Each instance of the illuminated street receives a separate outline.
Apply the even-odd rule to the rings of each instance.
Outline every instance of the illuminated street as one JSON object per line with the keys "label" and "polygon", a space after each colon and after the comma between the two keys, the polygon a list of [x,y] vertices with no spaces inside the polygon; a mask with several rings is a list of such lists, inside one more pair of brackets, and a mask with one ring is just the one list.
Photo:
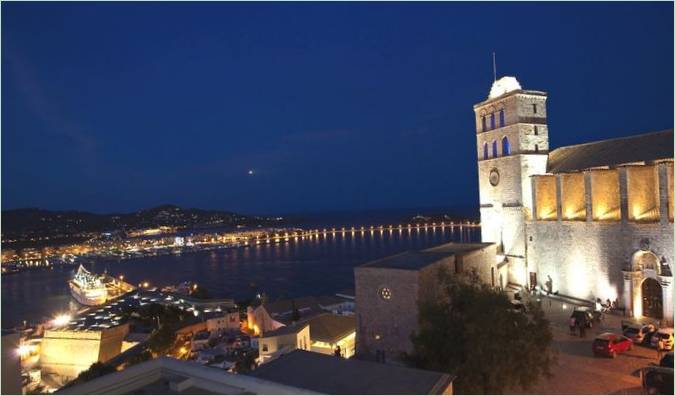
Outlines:
{"label": "illuminated street", "polygon": [[652,363],[657,363],[655,349],[639,345],[635,345],[632,351],[620,354],[616,359],[597,357],[593,356],[591,349],[591,343],[596,335],[605,332],[612,332],[621,335],[621,320],[625,319],[619,314],[607,314],[601,324],[587,331],[584,339],[576,335],[571,335],[568,326],[568,321],[573,305],[565,302],[566,310],[562,309],[563,303],[552,299],[549,307],[548,298],[542,298],[543,307],[551,321],[554,337],[554,347],[559,352],[557,365],[552,371],[553,377],[547,380],[542,380],[532,389],[524,393],[533,394],[641,394],[639,369]]}

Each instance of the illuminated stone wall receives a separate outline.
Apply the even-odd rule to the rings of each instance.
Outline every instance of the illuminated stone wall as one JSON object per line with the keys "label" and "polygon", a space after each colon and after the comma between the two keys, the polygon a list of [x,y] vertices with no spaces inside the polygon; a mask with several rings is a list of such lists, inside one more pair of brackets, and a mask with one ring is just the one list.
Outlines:
{"label": "illuminated stone wall", "polygon": [[557,202],[556,175],[540,175],[538,176],[534,176],[534,183],[536,202],[536,219],[541,220],[557,220]]}
{"label": "illuminated stone wall", "polygon": [[619,172],[615,169],[608,169],[606,170],[593,170],[590,172],[591,182],[591,192],[593,221],[617,221],[621,220],[620,188],[619,185]]}
{"label": "illuminated stone wall", "polygon": [[[593,222],[541,222],[533,221],[527,223],[528,247],[528,265],[531,270],[537,270],[539,286],[546,291],[546,283],[550,277],[553,291],[557,291],[562,295],[589,300],[597,298],[614,300],[618,297],[620,304],[625,304],[624,290],[623,269],[630,268],[633,255],[644,247],[644,241],[649,241],[649,250],[659,257],[664,257],[671,268],[673,264],[673,229],[671,224],[667,223]],[[664,307],[668,304],[664,300]]]}
{"label": "illuminated stone wall", "polygon": [[[375,355],[377,349],[385,351],[387,360],[395,359],[402,351],[412,351],[412,344],[408,335],[418,327],[418,308],[417,301],[419,290],[419,272],[406,270],[370,267],[356,267],[354,270],[355,278],[356,320],[356,336],[357,354]],[[391,288],[391,296],[390,300],[385,300],[377,293],[381,287]]]}
{"label": "illuminated stone wall", "polygon": [[129,330],[128,324],[127,324],[100,331],[46,330],[41,347],[41,365],[43,372],[50,373],[65,379],[76,377],[80,372],[89,368],[92,363],[107,361],[121,352],[122,342]]}
{"label": "illuminated stone wall", "polygon": [[660,211],[659,208],[659,197],[658,176],[656,166],[630,166],[626,168],[627,178],[628,219],[631,221],[646,222],[654,222],[659,220]]}
{"label": "illuminated stone wall", "polygon": [[560,174],[562,216],[563,220],[586,220],[586,204],[585,199],[586,193],[583,173],[574,173],[570,174]]}

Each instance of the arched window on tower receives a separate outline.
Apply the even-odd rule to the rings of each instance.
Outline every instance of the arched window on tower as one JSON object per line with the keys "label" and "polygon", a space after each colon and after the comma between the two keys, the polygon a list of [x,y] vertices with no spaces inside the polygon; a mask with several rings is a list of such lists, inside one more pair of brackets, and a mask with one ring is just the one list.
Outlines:
{"label": "arched window on tower", "polygon": [[538,135],[538,128],[535,124],[534,129],[534,135]]}
{"label": "arched window on tower", "polygon": [[491,114],[490,115],[490,130],[495,129],[495,114],[493,113]]}
{"label": "arched window on tower", "polygon": [[496,158],[497,156],[497,142],[495,139],[492,143],[492,150],[493,158]]}
{"label": "arched window on tower", "polygon": [[486,160],[488,159],[488,144],[486,141],[483,146],[483,159]]}
{"label": "arched window on tower", "polygon": [[510,145],[507,137],[505,135],[502,140],[502,154],[503,156],[510,155]]}
{"label": "arched window on tower", "polygon": [[535,153],[538,153],[539,151],[538,143],[537,145],[536,143],[534,147],[535,149]]}
{"label": "arched window on tower", "polygon": [[505,118],[504,111],[502,108],[499,112],[499,117],[500,127],[504,127],[505,125]]}
{"label": "arched window on tower", "polygon": [[482,124],[482,131],[485,132],[486,132],[487,127],[486,124],[486,116],[484,115],[483,114],[481,118]]}

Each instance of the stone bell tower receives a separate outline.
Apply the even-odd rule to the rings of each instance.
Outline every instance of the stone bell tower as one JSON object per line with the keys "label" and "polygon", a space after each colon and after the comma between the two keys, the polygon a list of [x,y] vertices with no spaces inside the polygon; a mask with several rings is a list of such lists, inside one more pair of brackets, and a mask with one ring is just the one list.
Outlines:
{"label": "stone bell tower", "polygon": [[474,105],[476,124],[482,242],[497,242],[498,255],[503,256],[508,268],[508,282],[522,286],[529,285],[531,280],[537,274],[529,274],[527,268],[527,247],[525,224],[532,214],[531,175],[546,173],[546,167],[549,148],[546,105],[547,93],[539,91],[523,90],[515,77],[502,77],[493,83],[487,100]]}

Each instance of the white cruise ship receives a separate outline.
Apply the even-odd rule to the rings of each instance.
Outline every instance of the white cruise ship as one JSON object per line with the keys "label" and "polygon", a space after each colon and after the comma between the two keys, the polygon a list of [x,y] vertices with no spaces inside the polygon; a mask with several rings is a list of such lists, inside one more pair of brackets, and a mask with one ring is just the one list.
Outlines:
{"label": "white cruise ship", "polygon": [[81,265],[80,265],[73,279],[69,280],[69,284],[72,296],[81,304],[88,306],[94,306],[103,304],[107,301],[108,293],[106,286],[103,281],[101,276],[92,274]]}

